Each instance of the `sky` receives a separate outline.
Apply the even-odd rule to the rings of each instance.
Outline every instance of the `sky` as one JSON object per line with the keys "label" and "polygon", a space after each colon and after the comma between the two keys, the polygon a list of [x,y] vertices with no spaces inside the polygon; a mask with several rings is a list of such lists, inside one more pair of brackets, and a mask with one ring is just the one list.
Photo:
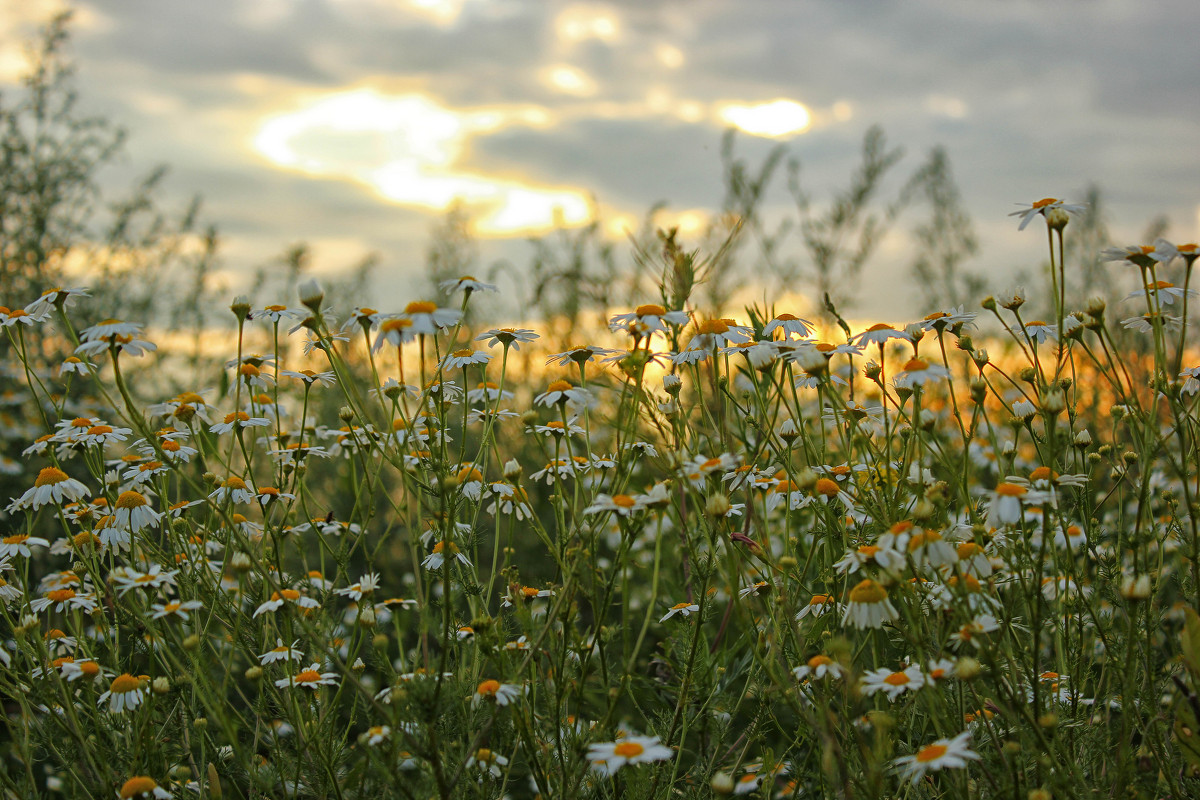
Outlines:
{"label": "sky", "polygon": [[[73,7],[72,45],[83,106],[127,128],[131,136],[120,168],[130,174],[170,165],[161,201],[180,208],[196,193],[222,236],[222,276],[232,297],[248,272],[300,240],[312,245],[314,274],[329,275],[373,251],[381,257],[374,306],[397,309],[423,290],[423,266],[431,230],[456,201],[468,210],[483,266],[503,257],[519,267],[532,256],[528,237],[597,220],[618,245],[655,203],[666,207],[655,221],[680,227],[684,243],[695,242],[723,198],[720,138],[735,127],[738,155],[754,165],[779,144],[802,163],[804,183],[818,210],[854,171],[865,131],[877,124],[907,154],[894,173],[900,181],[937,145],[945,148],[981,246],[970,266],[1000,292],[1043,259],[1045,237],[1018,229],[1008,212],[1042,197],[1076,200],[1094,183],[1104,192],[1110,229],[1118,243],[1134,243],[1153,218],[1167,216],[1171,238],[1192,242],[1200,233],[1200,103],[1196,103],[1200,53],[1194,42],[1200,7],[1194,0],[972,0],[805,2],[797,0],[560,2],[556,0],[92,0],[0,0],[0,84],[11,83],[22,69],[22,45],[58,7]],[[918,308],[922,289],[907,276],[916,214],[900,220],[862,276],[857,313],[895,322]],[[795,214],[780,175],[765,209],[777,221]]]}

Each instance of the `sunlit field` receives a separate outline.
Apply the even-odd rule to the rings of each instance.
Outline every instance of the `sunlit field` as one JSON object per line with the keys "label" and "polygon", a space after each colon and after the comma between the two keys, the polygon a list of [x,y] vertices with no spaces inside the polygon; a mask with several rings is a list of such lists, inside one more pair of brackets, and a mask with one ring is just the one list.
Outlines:
{"label": "sunlit field", "polygon": [[[1072,242],[1091,210],[1084,204],[1048,197],[1014,206],[1036,282],[1006,295],[972,296],[921,318],[875,322],[850,318],[837,298],[889,289],[845,286],[833,269],[825,292],[785,304],[718,309],[718,284],[741,223],[719,241],[659,229],[640,246],[633,303],[524,306],[529,318],[494,327],[478,307],[499,293],[491,278],[441,273],[430,291],[388,306],[308,278],[268,298],[192,296],[205,341],[157,304],[61,279],[61,251],[40,251],[5,227],[0,352],[0,599],[0,783],[5,798],[701,798],[984,799],[1131,798],[1183,800],[1200,796],[1200,356],[1188,340],[1197,244]],[[1088,246],[1118,293],[1082,291],[1067,254]],[[578,292],[580,273],[550,270]]]}

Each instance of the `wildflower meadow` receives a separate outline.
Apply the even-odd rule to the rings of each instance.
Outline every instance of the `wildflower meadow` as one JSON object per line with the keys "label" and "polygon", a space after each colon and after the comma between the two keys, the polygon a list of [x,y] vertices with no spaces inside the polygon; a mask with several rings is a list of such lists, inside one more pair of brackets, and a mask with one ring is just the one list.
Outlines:
{"label": "wildflower meadow", "polygon": [[607,249],[590,272],[596,227],[538,243],[530,293],[497,314],[503,280],[466,274],[461,220],[452,214],[431,256],[430,285],[396,301],[372,298],[365,285],[309,279],[302,247],[283,261],[287,278],[216,303],[209,275],[218,236],[154,212],[152,177],[112,213],[106,236],[95,234],[96,172],[119,146],[119,133],[77,113],[59,53],[63,21],[49,29],[23,105],[0,104],[0,377],[0,794],[6,798],[308,798],[425,800],[725,797],[863,800],[1190,800],[1200,793],[1200,353],[1189,338],[1197,244],[1110,245],[1098,236],[1093,206],[1051,198],[1020,205],[1009,220],[1028,244],[1029,288],[986,297],[954,270],[973,247],[940,151],[921,174],[942,213],[920,236],[931,255],[917,266],[935,313],[883,322],[852,317],[853,281],[889,218],[863,210],[898,155],[873,128],[851,189],[800,227],[817,279],[753,306],[730,309],[744,238],[777,252],[757,210],[768,176],[731,159],[727,236],[689,239],[677,229],[646,231],[624,300]]}
{"label": "wildflower meadow", "polygon": [[21,454],[5,461],[0,672],[5,714],[0,775],[7,797],[234,798],[496,797],[1189,798],[1200,792],[1200,669],[1197,360],[1185,341],[1196,244],[1111,248],[1104,256],[1139,289],[1119,303],[1068,295],[1062,246],[1081,207],[1046,198],[1015,213],[1036,252],[1039,231],[1050,241],[1049,319],[1029,320],[1022,291],[912,321],[854,328],[835,312],[823,328],[778,307],[749,307],[736,319],[707,315],[690,294],[703,277],[704,256],[664,233],[657,256],[658,290],[581,341],[552,347],[536,328],[470,326],[468,311],[496,287],[469,276],[443,281],[440,295],[395,308],[331,307],[316,280],[274,305],[233,300],[223,368],[169,394],[171,357],[137,319],[75,324],[91,300],[87,287],[52,287],[0,309],[5,341],[4,436]]}

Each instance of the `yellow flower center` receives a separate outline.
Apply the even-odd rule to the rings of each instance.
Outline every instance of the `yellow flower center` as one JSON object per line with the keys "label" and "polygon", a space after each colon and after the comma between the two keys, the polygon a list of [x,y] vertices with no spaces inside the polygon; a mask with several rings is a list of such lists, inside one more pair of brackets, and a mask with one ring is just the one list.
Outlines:
{"label": "yellow flower center", "polygon": [[1059,202],[1058,198],[1052,198],[1048,197],[1037,201],[1032,204],[1032,209],[1042,209],[1046,207]]}
{"label": "yellow flower center", "polygon": [[127,673],[125,673],[114,678],[110,686],[110,691],[115,694],[122,694],[131,692],[140,688],[141,682],[138,678]]}
{"label": "yellow flower center", "polygon": [[1027,492],[1026,488],[1017,484],[1005,483],[1001,483],[996,488],[996,495],[1004,497],[1019,497],[1024,496]]}
{"label": "yellow flower center", "polygon": [[623,742],[616,745],[613,751],[614,755],[620,756],[624,758],[632,758],[641,755],[645,749],[641,744],[633,742]]}
{"label": "yellow flower center", "polygon": [[247,487],[244,481],[240,478],[236,476],[231,476],[224,481],[223,486],[229,489],[246,489]]}
{"label": "yellow flower center", "polygon": [[884,683],[893,686],[899,686],[907,684],[909,681],[909,676],[904,672],[893,672],[884,679]]}
{"label": "yellow flower center", "polygon": [[385,320],[380,326],[380,330],[385,333],[399,331],[412,326],[412,320],[404,318],[396,318]]}
{"label": "yellow flower center", "polygon": [[827,666],[833,663],[833,660],[829,657],[822,654],[810,658],[807,663],[809,667],[815,669],[821,666]]}
{"label": "yellow flower center", "polygon": [[158,786],[157,782],[151,778],[146,776],[136,776],[127,780],[122,786],[119,793],[120,800],[130,800],[138,796],[151,794]]}
{"label": "yellow flower center", "polygon": [[35,482],[35,486],[38,487],[57,484],[68,480],[68,476],[61,470],[55,467],[46,467],[41,470]]}
{"label": "yellow flower center", "polygon": [[887,324],[881,323],[873,325],[867,329],[867,332],[877,332],[887,330],[896,330],[893,326]]}
{"label": "yellow flower center", "polygon": [[321,674],[315,670],[307,669],[297,674],[295,681],[298,683],[314,683],[321,680]]}
{"label": "yellow flower center", "polygon": [[428,301],[414,301],[406,305],[404,314],[431,314],[437,310],[436,304]]}
{"label": "yellow flower center", "polygon": [[911,359],[904,365],[903,370],[911,372],[927,370],[929,367],[929,363],[922,359],[915,357]]}
{"label": "yellow flower center", "polygon": [[130,490],[122,493],[118,498],[116,504],[116,508],[123,509],[133,509],[147,505],[147,501],[143,495],[139,492]]}
{"label": "yellow flower center", "polygon": [[624,508],[631,508],[637,503],[632,497],[625,495],[619,494],[612,497],[612,501],[614,505]]}
{"label": "yellow flower center", "polygon": [[816,484],[816,489],[817,493],[828,497],[836,496],[839,492],[838,484],[833,480],[826,478],[820,478]]}
{"label": "yellow flower center", "polygon": [[729,331],[729,326],[724,319],[709,319],[698,322],[696,326],[697,334],[703,335],[708,334],[722,334]]}
{"label": "yellow flower center", "polygon": [[564,380],[556,380],[547,387],[547,392],[564,392],[569,390],[572,388],[572,384]]}
{"label": "yellow flower center", "polygon": [[929,763],[937,760],[943,757],[948,751],[948,746],[937,744],[931,744],[920,749],[916,756],[917,763]]}
{"label": "yellow flower center", "polygon": [[887,593],[883,586],[877,582],[871,579],[865,579],[854,587],[849,594],[849,598],[850,602],[872,604],[883,602],[887,600]]}
{"label": "yellow flower center", "polygon": [[638,317],[653,316],[661,316],[668,312],[663,306],[655,304],[644,304],[637,307],[634,312]]}
{"label": "yellow flower center", "polygon": [[477,688],[477,694],[481,696],[495,696],[501,685],[499,681],[492,679],[480,682]]}
{"label": "yellow flower center", "polygon": [[27,534],[17,534],[3,538],[3,543],[7,545],[21,544],[31,537]]}

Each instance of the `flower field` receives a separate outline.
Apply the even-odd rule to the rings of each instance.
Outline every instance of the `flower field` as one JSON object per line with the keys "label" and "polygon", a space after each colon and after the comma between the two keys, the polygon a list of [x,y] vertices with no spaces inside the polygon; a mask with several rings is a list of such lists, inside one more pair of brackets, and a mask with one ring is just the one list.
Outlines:
{"label": "flower field", "polygon": [[[1069,295],[1062,252],[1078,207],[1049,198],[1017,211],[1036,260],[1039,227],[1049,239],[1050,289],[1028,299],[1020,292],[902,324],[853,327],[830,306],[822,328],[781,308],[747,308],[737,320],[707,315],[692,296],[700,255],[663,235],[658,293],[634,308],[613,309],[588,342],[558,342],[532,328],[471,325],[471,306],[496,288],[468,276],[442,283],[442,297],[394,309],[332,308],[316,281],[270,306],[234,299],[224,367],[187,386],[154,332],[133,320],[76,326],[90,299],[87,288],[52,288],[3,308],[4,515],[0,519],[0,691],[4,704],[0,775],[6,797],[233,798],[643,798],[741,796],[763,798],[1192,798],[1200,796],[1200,416],[1200,362],[1185,342],[1196,244],[1114,248],[1104,254],[1134,294],[1103,300]],[[1028,319],[1027,304],[1049,310],[1045,320]]]}

